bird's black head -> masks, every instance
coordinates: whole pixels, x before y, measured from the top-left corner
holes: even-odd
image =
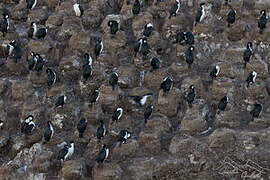
[[[9,43],[11,46],[15,46],[17,42],[15,41],[17,40],[13,40]]]
[[[103,149],[105,149],[107,147],[106,144],[103,144]]]
[[[46,69],[46,73],[48,73],[52,70],[49,68],[48,68]]]
[[[236,11],[232,9],[231,12],[233,15],[236,15]]]
[[[51,121],[47,121],[48,126],[49,126],[53,123]]]
[[[100,120],[100,124],[103,124],[103,120]]]
[[[70,144],[74,143],[74,140],[70,140]]]
[[[100,39],[101,38],[97,39],[97,43],[99,43],[99,44],[103,41]]]
[[[33,58],[35,56],[35,52],[31,52],[30,54]]]
[[[36,26],[36,23],[35,22],[31,22],[30,26],[32,27]]]
[[[84,58],[89,59],[89,55],[90,54],[86,53],[84,54]]]
[[[192,90],[195,88],[194,85],[190,85],[189,89]]]
[[[252,46],[252,42],[248,42],[247,44],[247,48],[251,48]]]
[[[204,1],[203,3],[200,3],[200,7],[204,6],[205,5]]]
[[[3,18],[8,19],[9,17],[8,13],[3,13],[2,16],[3,14]]]
[[[266,11],[265,10],[261,10],[260,14],[262,15],[266,15]]]
[[[113,22],[111,19],[109,22],[108,20],[108,26],[112,26]]]

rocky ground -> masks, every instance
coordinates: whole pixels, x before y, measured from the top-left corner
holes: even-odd
[[[150,0],[144,0],[142,11],[134,18],[131,11],[133,0],[129,5],[123,0],[79,0],[85,11],[82,17],[76,17],[72,7],[73,1],[65,0],[58,6],[58,0],[39,0],[36,8],[30,11],[26,9],[25,0],[1,0],[0,5],[0,13],[8,11],[10,15],[10,29],[6,37],[0,36],[0,43],[4,44],[16,38],[23,50],[23,58],[15,64],[12,60],[5,60],[2,51],[0,55],[0,117],[4,124],[0,132],[0,179],[91,179],[98,180],[121,179],[234,179],[270,179],[270,105],[269,101],[270,83],[268,68],[270,62],[269,44],[270,24],[262,35],[258,33],[257,22],[259,14],[263,8],[270,13],[270,2],[266,0],[234,0],[228,2],[237,12],[235,24],[228,29],[225,20],[230,8],[220,0],[206,0],[207,12],[205,20],[194,28],[193,21],[201,0],[181,0],[182,7],[178,16],[168,19],[168,12],[174,0],[164,0],[157,4]],[[57,72],[57,83],[48,91],[45,70],[40,76],[28,71],[27,61],[31,51],[39,53],[46,59],[45,69],[49,67]],[[190,71],[184,59],[184,52],[188,47],[173,43],[176,33],[181,31],[192,31],[195,37],[195,47],[196,59]],[[154,26],[154,31],[148,41],[151,47],[151,53],[144,62],[141,55],[133,58],[133,43],[142,36],[144,25],[151,22]],[[109,131],[103,142],[109,146],[111,153],[106,161],[101,167],[97,167],[94,160],[102,145],[97,142],[95,133],[100,120],[104,120]],[[154,113],[144,127],[143,108],[139,109],[131,99],[127,99],[125,95],[142,95],[149,92],[155,94],[146,104],[154,104]],[[56,159],[60,142],[75,140],[75,151],[72,157],[61,165]],[[90,53],[94,59],[93,65],[94,70],[92,78],[85,84],[81,83],[82,69],[82,59],[85,52]],[[37,22],[38,27],[48,27],[48,34],[44,40],[32,40],[27,37],[27,31],[32,21]],[[20,133],[21,121],[32,113],[37,127],[31,136],[25,137]],[[175,86],[165,98],[159,90],[160,83],[165,76],[172,76]],[[114,132],[118,132],[122,129],[127,129],[132,132],[132,138],[124,145],[115,145],[116,139]],[[42,144],[42,136],[48,120],[52,120],[55,130],[55,134],[50,143]],[[252,41],[255,55],[244,70],[242,56],[248,41]],[[187,89],[192,83],[196,86],[197,94],[193,108],[189,108],[185,100]],[[99,86],[101,95],[98,103],[89,109],[87,102],[91,91]],[[81,117],[87,118],[88,124],[84,138],[79,138],[75,127]],[[122,27],[112,39],[107,24],[109,19],[119,19]],[[264,108],[261,116],[252,122],[250,112],[255,102],[263,103]],[[94,58],[93,49],[98,37],[102,37],[105,49],[98,59]],[[230,100],[225,112],[216,115],[216,104],[226,94]],[[114,92],[108,84],[108,75],[115,70],[119,75],[119,85]],[[117,107],[121,107],[125,110],[120,123],[111,125],[112,112]],[[216,63],[221,67],[220,76],[211,84],[208,73]],[[247,89],[245,80],[251,69],[259,73],[256,82]],[[149,59],[156,56],[161,59],[161,68],[154,72],[149,72],[150,66]],[[67,104],[62,108],[54,109],[54,104],[58,96],[64,94],[68,96]],[[211,120],[214,132],[202,134],[208,127],[207,118]]]

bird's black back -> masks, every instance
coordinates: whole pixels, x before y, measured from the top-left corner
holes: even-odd
[[[93,103],[97,101],[97,97],[99,96],[99,93],[95,91],[91,94],[89,101],[91,103]]]
[[[69,147],[67,146],[69,145],[65,145],[63,149],[60,150],[58,155],[57,158],[58,160],[62,160],[60,159],[64,160],[64,157],[67,155]]]
[[[38,29],[35,35],[37,39],[45,38],[46,34],[47,34],[46,29],[47,28],[41,28],[39,29]]]
[[[140,12],[140,7],[141,9],[140,5],[141,7],[139,0],[135,0],[132,8],[132,12],[134,15],[138,15]]]

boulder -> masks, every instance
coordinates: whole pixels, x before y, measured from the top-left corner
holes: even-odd
[[[28,74],[28,79],[32,84],[33,87],[37,88],[41,87],[45,85],[47,85],[47,76],[45,71],[41,71],[43,72],[39,75],[36,74],[38,73],[31,71],[30,72],[29,76]]]
[[[78,50],[76,51],[87,52],[89,50],[90,42],[90,37],[89,33],[83,32],[77,34],[73,34],[69,41],[69,46],[71,50],[75,51]]]
[[[160,134],[157,132],[150,132],[144,131],[139,134],[139,138],[138,142],[141,148],[145,149],[143,150],[151,154],[155,154],[155,155],[159,154],[162,149],[161,140]]]
[[[45,24],[45,23],[48,18],[48,8],[44,6],[45,7],[43,7],[39,9],[35,9],[30,11],[28,15],[27,21],[29,25],[32,22],[34,22],[38,24]]]
[[[49,16],[46,22],[46,27],[51,28],[55,28],[62,25],[63,23],[63,15],[61,14],[53,14]]]
[[[48,172],[52,167],[52,161],[51,161],[53,156],[53,152],[49,151],[42,151],[40,155],[35,158],[33,162],[33,167],[37,172],[44,173]]]
[[[87,170],[84,169],[86,168],[84,162],[80,160],[69,160],[64,162],[61,170],[62,176],[63,178],[67,180],[77,179],[81,179],[85,176],[83,176],[83,172]]]
[[[126,144],[121,144],[120,146],[118,142],[118,144],[113,150],[111,156],[112,160],[119,162],[121,162],[128,159],[136,157],[137,151],[139,150],[139,146],[138,142],[134,139],[129,139]]]
[[[145,76],[143,84],[144,86],[153,91],[156,91],[160,89],[160,85],[164,78],[168,74],[168,70],[166,69],[158,69],[158,70],[151,72],[147,71],[145,74]]]
[[[127,66],[120,66],[117,71],[118,75],[119,75],[119,79],[118,83],[119,87],[124,88],[130,88],[137,87],[139,82],[139,74],[134,66],[129,66],[125,65]]]
[[[80,61],[81,61],[78,56],[63,56],[59,64],[58,71],[69,80],[73,80],[71,81],[78,80],[80,78],[81,74],[81,68]]]
[[[95,166],[92,171],[93,177],[94,180],[100,180],[111,179],[118,180],[122,179],[122,175],[123,171],[119,165],[114,163],[103,163],[101,167]]]
[[[16,20],[26,20],[27,18],[27,14],[28,16],[26,6],[26,2],[22,1],[22,3],[17,4],[14,8],[13,12],[12,17],[13,18]]]
[[[206,114],[204,111],[205,101],[201,99],[196,99],[193,103],[193,104],[192,108],[187,107],[187,110],[181,122],[181,126],[180,131],[182,133],[186,133],[192,135],[193,135],[197,134],[206,129],[207,129],[207,123],[204,118]]]
[[[45,41],[35,40],[31,39],[28,44],[28,46],[29,52],[33,52],[38,53],[41,55],[45,55],[48,56],[53,48],[53,46],[49,41],[43,40]]]
[[[218,148],[222,148],[224,152],[225,151],[227,150],[232,151],[234,148],[235,150],[235,146],[236,140],[237,140],[235,131],[231,129],[224,128],[222,129],[218,129],[213,132],[209,137],[209,147],[213,149]]]
[[[173,87],[169,92],[168,94],[164,96],[162,90],[159,91],[158,100],[158,108],[161,113],[169,117],[175,116],[177,114],[180,101],[181,97],[181,91],[178,89]]]
[[[26,99],[30,97],[31,95],[32,97],[32,93],[33,93],[31,89],[32,89],[31,84],[30,82],[26,81],[27,82],[22,81],[20,82],[16,82],[12,84],[12,89],[11,93],[12,91],[11,97],[12,95],[12,99],[16,101],[17,100],[21,101]]]
[[[131,180],[144,179],[152,179],[153,175],[153,158],[147,157],[142,157],[140,158],[135,158],[130,160],[130,164],[127,167],[126,173],[126,177]]]
[[[101,105],[105,112],[106,111],[113,112],[119,105],[119,89],[118,87],[113,91],[111,86],[107,86],[103,85],[100,88],[100,96],[99,101]]]
[[[93,8],[89,8],[84,11],[84,14],[82,18],[82,23],[84,27],[88,29],[89,28],[95,28],[99,27],[102,22],[102,21],[104,17],[101,15],[99,10],[95,8],[91,9]],[[96,6],[91,6],[94,7]]]
[[[56,40],[61,41],[68,40],[72,35],[77,34],[81,32],[83,28],[82,27],[81,20],[80,22],[78,17],[71,17],[63,16],[63,23],[60,30],[57,33],[55,37]]]

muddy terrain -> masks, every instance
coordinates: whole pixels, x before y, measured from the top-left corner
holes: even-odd
[[[51,179],[137,180],[160,179],[201,179],[213,180],[222,179],[270,179],[270,80],[268,66],[270,62],[270,23],[261,35],[257,26],[258,18],[262,9],[270,13],[270,0],[229,0],[228,5],[223,0],[181,0],[181,7],[176,17],[168,18],[174,0],[162,0],[157,4],[152,0],[144,0],[139,14],[135,17],[132,13],[133,0],[128,4],[126,0],[78,0],[84,10],[82,17],[75,17],[72,0],[63,0],[60,6],[58,0],[38,0],[37,6],[32,10],[26,9],[26,0],[0,0],[0,14],[7,12],[10,16],[10,28],[5,37],[0,33],[1,50],[0,55],[0,119],[4,124],[0,132],[0,179],[30,179],[40,180]],[[185,52],[189,46],[175,43],[176,34],[182,31],[191,31],[195,38],[195,59],[190,70],[185,59]],[[144,25],[152,22],[154,31],[147,40],[152,51],[145,60],[140,52],[135,58],[133,48],[136,41],[143,36]],[[3,46],[12,40],[16,40],[23,51],[23,57],[16,64],[9,58],[5,59]],[[46,59],[44,68],[40,75],[27,69],[31,51],[38,53]],[[62,142],[75,141],[75,152],[70,158],[61,164],[56,158]],[[48,33],[44,40],[29,39],[27,32],[32,21],[36,22],[38,27],[47,27]],[[93,74],[85,84],[82,80],[82,67],[84,53],[89,53],[93,59]],[[24,136],[21,132],[21,122],[32,113],[36,127],[30,136]],[[94,161],[103,144],[107,144],[110,150],[109,158],[100,166]],[[41,139],[50,119],[56,132],[50,142],[44,144]],[[194,27],[194,20],[201,1],[206,3],[206,18]],[[166,76],[173,78],[173,87],[165,97],[159,86]],[[252,42],[254,54],[244,69],[243,55],[247,42]],[[132,134],[125,145],[117,143],[117,135],[121,129],[128,129]],[[147,93],[154,93],[140,109],[130,96],[143,95]],[[48,89],[46,71],[48,67],[56,71],[57,79],[52,88]],[[76,127],[78,122],[83,117],[89,121],[83,138],[79,138]],[[108,131],[104,139],[99,143],[96,137],[96,131],[102,119]],[[190,85],[194,85],[197,93],[192,109],[188,105],[186,98]],[[112,38],[108,24],[108,20],[120,20],[120,30]],[[252,119],[251,112],[254,103],[262,103],[263,111],[259,118]],[[90,95],[97,87],[100,91],[100,98],[92,107],[87,106]],[[225,111],[217,113],[217,103],[225,95],[230,99]],[[119,81],[114,92],[109,84],[109,76],[113,71],[119,74]],[[227,28],[226,17],[231,8],[236,10],[236,22]],[[103,41],[104,48],[100,56],[96,58],[94,54],[95,43],[100,37]],[[122,107],[124,111],[120,121],[112,124],[112,113],[118,107]],[[162,63],[160,69],[150,72],[150,59],[154,57],[158,57]],[[150,104],[154,106],[153,114],[144,125],[144,107]],[[251,70],[258,73],[255,83],[247,87],[246,79]],[[61,95],[67,95],[67,103],[61,108],[54,108],[56,100]],[[217,78],[212,82],[209,74],[215,65],[219,65],[220,72]]]

